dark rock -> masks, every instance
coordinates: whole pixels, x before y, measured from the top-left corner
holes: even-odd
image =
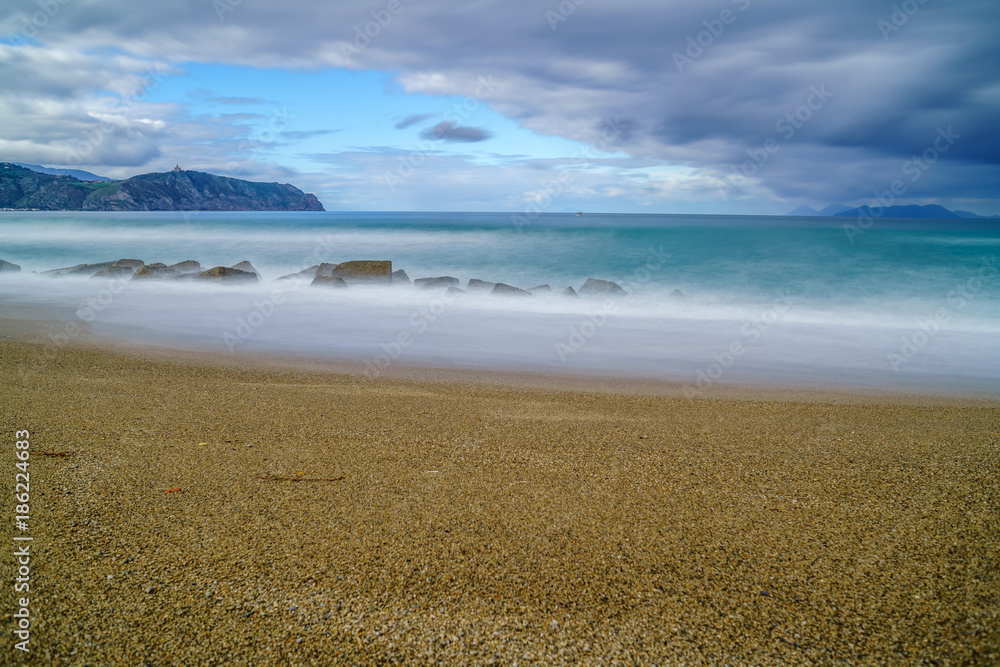
[[[39,275],[47,275],[53,277],[72,276],[91,276],[101,270],[112,266],[115,262],[103,262],[92,264],[80,264],[70,267],[56,269],[44,271]]]
[[[463,294],[467,290],[452,286],[450,286],[444,291],[448,294]]]
[[[259,281],[258,274],[229,267],[218,266],[198,274],[196,279],[203,280],[213,280],[229,282],[240,282]]]
[[[192,259],[169,266],[162,263],[155,263],[146,265],[139,269],[132,277],[133,280],[161,279],[180,280],[188,280],[196,278],[198,274],[203,272],[201,265]]]
[[[126,277],[131,278],[134,273],[144,266],[143,260],[124,259],[120,259],[106,268],[99,271],[90,277],[93,278],[111,278]]]
[[[676,297],[681,298],[684,296],[682,292],[678,289],[674,289],[670,294],[671,297]]]
[[[314,276],[327,277],[331,277],[335,268],[336,268],[337,264],[329,263],[324,262],[317,266]]]
[[[496,284],[492,282],[484,281],[477,279],[470,279],[467,285],[467,290],[492,290]]]
[[[560,293],[564,296],[572,298],[580,298],[578,294],[571,285],[566,288]]]
[[[0,272],[19,272],[21,269],[20,265],[15,264],[4,260],[0,259]]]
[[[393,271],[391,275],[392,283],[401,283],[412,284],[408,276],[404,270],[400,269],[399,270]]]
[[[342,278],[350,284],[357,283],[380,283],[389,284],[392,280],[392,262],[387,260],[356,260],[338,264],[330,270],[329,275]],[[323,264],[317,275],[325,275],[323,268],[328,264]]]
[[[331,287],[338,288],[344,288],[348,287],[348,283],[343,278],[336,276],[322,276],[318,275],[311,281],[311,286]]]
[[[259,279],[260,275],[258,271],[257,271],[249,261],[243,261],[231,267],[231,268],[255,274]]]
[[[528,291],[533,293],[538,292],[552,292],[550,285],[544,284],[539,286],[527,289]]]
[[[187,260],[169,266],[169,268],[181,274],[190,273],[201,273],[203,269],[199,262],[192,260]]]
[[[579,291],[579,296],[624,296],[628,293],[614,282],[591,278],[589,278]]]
[[[163,263],[154,263],[142,267],[133,274],[132,280],[161,279],[173,276],[178,273]]]
[[[298,280],[302,279],[313,280],[317,275],[321,265],[316,264],[299,272],[279,277],[277,280],[291,280],[293,279]],[[332,268],[333,265],[327,265]]]
[[[531,292],[509,285],[502,283],[497,283],[491,292],[491,294],[497,295],[495,294],[518,296],[533,296]]]
[[[444,287],[458,287],[459,283],[458,278],[447,276],[438,277],[420,278],[414,280],[414,285],[418,287],[426,289]]]

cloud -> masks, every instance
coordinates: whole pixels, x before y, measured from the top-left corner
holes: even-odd
[[[141,77],[142,69],[122,62],[208,62],[272,68],[342,67],[392,72],[404,92],[465,97],[474,95],[480,77],[490,76],[502,84],[487,104],[530,131],[589,144],[602,141],[602,119],[628,117],[631,129],[615,138],[614,149],[636,158],[688,168],[702,191],[727,182],[773,137],[779,145],[731,195],[732,201],[841,200],[870,198],[876,184],[893,182],[906,162],[926,149],[938,129],[950,127],[962,137],[908,188],[908,196],[947,197],[956,191],[1000,204],[996,187],[1000,143],[994,120],[1000,116],[1000,40],[1000,4],[983,0],[917,3],[913,12],[893,18],[893,3],[847,0],[834,5],[783,1],[728,0],[714,7],[695,0],[620,0],[614,4],[583,3],[553,23],[546,11],[562,12],[558,3],[485,0],[461,7],[438,0],[403,4],[385,25],[371,24],[372,13],[385,9],[383,0],[355,4],[286,0],[280,4],[240,3],[220,17],[206,0],[145,3],[105,0],[100,3],[69,2],[32,40],[52,57],[46,67],[0,64],[0,116],[25,129],[0,128],[0,139],[24,161],[43,161],[29,151],[62,150],[93,113],[103,114],[101,96],[86,91],[120,89],[111,72],[122,71],[122,81]],[[154,123],[177,117],[174,110],[143,105],[144,127],[136,114],[120,116],[138,133],[120,148],[122,161],[173,150],[167,142],[174,126]],[[825,86],[833,95],[804,119],[813,86]],[[12,14],[0,20],[0,34],[17,33],[26,15]],[[449,125],[441,133],[467,141],[483,130]],[[792,136],[777,127],[791,113]]]
[[[426,139],[470,143],[479,142],[489,139],[492,135],[487,131],[479,128],[458,126],[454,121],[441,121],[431,128],[423,131],[420,136]]]
[[[434,117],[434,114],[414,114],[408,116],[394,125],[395,129],[404,129]]]
[[[262,98],[258,97],[211,97],[210,101],[222,104],[231,105],[253,105],[264,104],[265,102]]]
[[[310,131],[284,131],[280,133],[280,137],[294,141],[299,141],[309,139],[314,137],[327,135],[336,133],[342,130],[312,130]]]

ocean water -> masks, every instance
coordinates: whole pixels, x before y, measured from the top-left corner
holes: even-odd
[[[399,363],[650,377],[681,382],[692,397],[719,383],[826,384],[891,388],[997,392],[1000,388],[1000,224],[965,220],[878,220],[864,229],[854,219],[739,216],[592,215],[542,214],[531,221],[506,214],[356,213],[82,213],[0,212],[0,258],[23,266],[20,274],[0,273],[0,309],[16,304],[56,305],[67,323],[65,339],[83,328],[154,344],[191,345],[237,355],[263,351],[360,360],[373,376]],[[387,258],[414,278],[445,275],[503,282],[525,288],[549,283],[554,293],[521,298],[475,293],[454,294],[397,286],[321,290],[299,281],[274,280],[317,263]],[[126,257],[169,264],[194,258],[207,268],[249,260],[264,278],[257,286],[232,286],[174,282],[127,283],[41,276],[31,272]],[[569,299],[558,294],[568,285],[578,289],[589,276],[622,284],[629,295],[610,299]]]

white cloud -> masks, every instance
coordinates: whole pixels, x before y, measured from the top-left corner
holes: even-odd
[[[0,113],[12,123],[0,132],[0,145],[8,159],[43,161],[73,145],[99,115],[123,130],[93,153],[104,164],[157,164],[193,150],[202,163],[224,162],[239,145],[239,127],[184,118],[182,110],[138,104],[127,113],[108,111],[102,95],[130,95],[150,63],[213,62],[284,68],[348,67],[396,72],[404,91],[438,95],[472,95],[480,76],[493,76],[502,86],[487,104],[534,132],[590,143],[600,136],[601,119],[617,116],[630,120],[630,129],[616,140],[616,148],[634,156],[688,166],[693,177],[651,188],[654,196],[700,196],[773,132],[776,119],[798,107],[814,85],[827,85],[836,94],[753,178],[753,197],[841,199],[865,195],[869,183],[882,181],[941,124],[952,124],[966,136],[919,186],[930,195],[945,195],[962,174],[963,188],[994,199],[1000,139],[992,129],[1000,110],[995,62],[1000,61],[1000,5],[969,0],[926,5],[886,39],[877,24],[892,8],[857,0],[822,6],[794,1],[723,3],[736,17],[716,35],[701,36],[721,10],[693,0],[585,3],[552,30],[542,7],[532,3],[492,0],[457,5],[434,0],[404,1],[387,19],[385,0],[349,4],[286,0],[279,4],[242,2],[220,17],[208,0],[138,3],[115,0],[78,0],[65,4],[34,38],[39,47],[0,48]],[[704,41],[699,54],[679,73],[673,53],[686,51],[690,38]],[[0,20],[0,35],[18,31],[23,21],[17,14]],[[207,127],[219,134],[202,146],[204,135]],[[466,168],[452,163],[458,183]]]

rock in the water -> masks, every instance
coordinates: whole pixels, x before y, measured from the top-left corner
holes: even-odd
[[[154,263],[143,266],[132,275],[132,280],[163,279],[175,275],[177,272],[166,265],[162,263]]]
[[[198,261],[190,260],[186,260],[169,266],[169,268],[179,273],[185,274],[186,273],[200,273],[204,270]]]
[[[527,291],[534,293],[539,292],[539,293],[550,292],[552,291],[550,285],[544,284],[539,286],[527,289]]]
[[[249,261],[243,261],[231,267],[231,268],[255,274],[259,279],[260,275],[258,271],[257,271]]]
[[[166,267],[171,273],[164,273],[163,278],[170,280],[191,280],[196,279],[198,275],[204,271],[199,262],[192,260],[187,260]],[[140,268],[140,272],[144,271]]]
[[[107,268],[113,265],[115,262],[108,262],[89,264],[79,264],[72,267],[68,267],[44,271],[41,275],[46,275],[54,277],[71,276],[69,275],[82,276],[92,276],[99,271]]]
[[[216,280],[228,282],[240,282],[259,281],[258,274],[229,267],[218,266],[198,274],[196,279],[205,280]]]
[[[458,278],[447,276],[443,276],[439,277],[433,277],[414,279],[414,285],[418,287],[428,289],[433,288],[454,287],[458,287],[459,283]]]
[[[321,265],[316,264],[299,272],[279,277],[277,280],[307,280],[312,281],[317,275]],[[334,265],[327,265],[332,267]]]
[[[344,288],[348,287],[348,283],[342,278],[338,276],[322,276],[318,275],[311,281],[311,286],[333,287],[338,288]]]
[[[19,272],[21,269],[20,265],[15,264],[4,260],[0,259],[0,272]]]
[[[497,294],[517,296],[532,296],[531,292],[509,285],[502,283],[496,283],[490,294]]]
[[[392,280],[392,263],[388,260],[357,260],[337,264],[330,272],[330,276],[343,278],[349,284],[361,282],[366,283],[380,283],[389,284]]]
[[[614,282],[591,278],[588,279],[579,291],[579,296],[623,296],[628,295],[626,291]]]
[[[672,297],[682,298],[684,296],[682,292],[678,289],[674,289],[670,294],[671,298]]]
[[[408,276],[404,270],[400,269],[399,270],[393,271],[391,275],[392,283],[399,283],[412,284]]]
[[[337,264],[329,263],[324,262],[317,266],[314,276],[331,277],[334,269],[336,268]]]
[[[467,285],[467,290],[492,290],[496,283],[481,280],[477,279],[470,279]]]
[[[134,273],[144,266],[143,260],[124,259],[120,259],[106,268],[99,271],[90,277],[95,278],[131,278]]]
[[[578,293],[574,289],[571,285],[562,291],[561,294],[566,297],[575,298],[580,298]]]
[[[452,286],[450,286],[444,291],[448,294],[463,294],[467,290]]]

